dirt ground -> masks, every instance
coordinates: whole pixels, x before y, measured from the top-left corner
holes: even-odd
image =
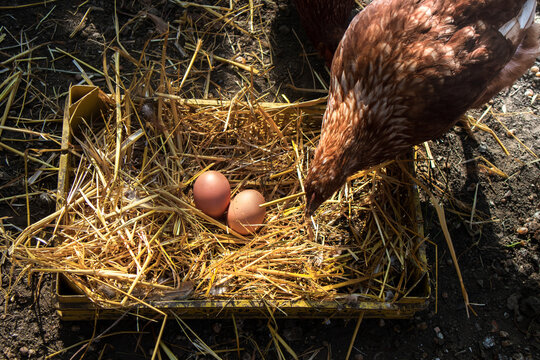
[[[358,332],[351,359],[540,359],[540,259],[538,250],[540,239],[540,163],[535,154],[540,154],[540,127],[537,95],[540,89],[540,75],[530,71],[509,90],[497,96],[481,122],[494,131],[509,151],[507,156],[491,134],[476,128],[473,137],[458,127],[429,144],[434,157],[441,168],[437,180],[445,186],[444,204],[452,237],[470,299],[477,314],[467,318],[458,280],[434,209],[423,194],[422,210],[429,239],[435,244],[428,247],[433,293],[429,307],[409,320],[364,319]],[[83,80],[71,58],[53,49],[60,49],[87,63],[82,65],[100,86],[106,86],[102,78],[85,64],[102,70],[104,48],[115,36],[114,3],[107,1],[52,1],[24,8],[18,7],[22,2],[7,1],[0,4],[0,82],[6,80],[16,66],[23,70],[23,77],[5,125],[58,134],[68,85]],[[0,359],[84,358],[89,359],[143,359],[151,356],[161,323],[137,321],[127,317],[118,322],[62,322],[56,314],[51,275],[24,277],[14,286],[10,286],[22,271],[20,267],[13,267],[6,250],[8,243],[0,234],[0,256],[2,295],[0,301]],[[275,95],[282,92],[291,100],[316,97],[324,94],[300,89],[322,88],[319,81],[312,78],[307,61],[327,82],[328,74],[305,36],[294,8],[288,0],[253,0],[273,51],[273,62],[265,75],[254,79],[254,87],[269,101],[281,100]],[[195,6],[184,7],[174,1],[117,1],[119,25],[123,25],[121,43],[129,53],[137,55],[148,40],[159,35],[159,18],[175,26],[186,24],[179,19],[192,19],[195,27],[204,10]],[[301,359],[344,359],[357,320],[291,320],[278,320],[279,333]],[[10,224],[23,228],[26,222],[25,198],[4,199],[24,193],[24,158],[3,147],[0,151],[0,231],[16,231]],[[217,352],[224,359],[279,359],[264,319],[237,321],[241,351]],[[231,320],[195,320],[187,322],[201,339],[215,350],[236,348],[235,331]],[[231,65],[219,64],[206,93],[203,79],[190,85],[194,96],[232,98],[243,80]],[[174,320],[165,327],[163,339],[177,358],[211,359],[211,355],[202,355]],[[22,138],[20,133],[3,131],[0,143],[47,160],[51,153],[35,150],[56,149],[55,143],[31,134]],[[250,51],[260,45],[240,30],[230,29],[237,47],[230,45],[230,39],[216,37],[224,43],[215,44],[215,54],[225,58],[250,61]],[[54,204],[46,194],[31,198],[32,222],[54,210]],[[32,187],[32,191],[53,190],[56,179],[51,175]],[[508,177],[485,170],[481,155]],[[11,58],[33,48],[30,60],[21,63]],[[469,221],[472,204],[485,221]],[[229,1],[194,1],[199,4],[229,6]],[[242,29],[249,16],[244,13],[234,20]],[[85,340],[99,334],[103,335],[87,346]],[[478,120],[485,108],[470,112]],[[247,0],[238,0],[237,8],[249,5]],[[222,28],[223,21],[213,25],[217,33]],[[0,115],[5,111],[5,98],[0,104]],[[29,173],[39,166],[29,162]],[[37,124],[23,119],[41,119]],[[177,51],[171,44],[171,56]],[[35,96],[24,97],[25,91]]]

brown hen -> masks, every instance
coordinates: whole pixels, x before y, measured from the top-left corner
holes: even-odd
[[[469,108],[481,105],[502,89],[510,85],[530,67],[539,53],[539,25],[533,23],[537,0],[376,0],[356,16],[344,34],[334,56],[331,69],[331,81],[327,108],[324,116],[320,141],[309,169],[305,184],[307,204],[306,212],[309,216],[327,199],[346,182],[347,177],[358,171],[381,163],[407,151],[411,146],[437,137],[447,131]]]

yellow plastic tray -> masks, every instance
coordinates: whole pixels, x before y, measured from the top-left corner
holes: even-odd
[[[408,295],[393,303],[386,302],[360,301],[353,304],[335,300],[317,301],[300,300],[292,301],[231,300],[227,301],[191,300],[158,301],[148,302],[153,307],[176,313],[184,318],[226,318],[231,316],[240,317],[263,318],[268,316],[294,318],[354,318],[363,313],[365,317],[392,318],[408,318],[413,316],[415,312],[426,308],[431,290],[424,244],[418,246],[416,257],[420,260],[422,271],[418,271],[418,277],[415,285]],[[59,199],[62,199],[69,189],[70,162],[69,147],[72,130],[77,127],[77,123],[82,118],[88,119],[99,115],[99,109],[107,105],[107,95],[96,87],[90,86],[73,86],[70,90],[63,127],[63,153],[60,163],[58,182]],[[59,273],[56,284],[56,294],[58,302],[58,312],[62,319],[67,320],[110,319],[117,318],[123,313],[128,311],[134,314],[145,315],[155,314],[155,310],[143,305],[124,309],[105,309],[92,302],[71,282]],[[412,190],[417,229],[419,235],[418,242],[422,241],[424,233],[422,217],[420,209],[417,188]],[[319,100],[302,104],[302,111],[320,120],[325,106]],[[227,103],[208,100],[185,100],[192,106],[227,106]],[[271,108],[275,110],[278,104],[272,104]],[[287,112],[280,111],[285,117]]]

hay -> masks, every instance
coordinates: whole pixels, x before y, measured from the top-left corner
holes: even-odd
[[[123,307],[139,304],[150,306],[155,300],[208,299],[318,300],[395,302],[407,296],[427,271],[425,259],[418,259],[419,248],[424,240],[417,223],[417,208],[412,182],[395,163],[355,175],[345,188],[324,205],[314,220],[304,221],[303,182],[312,152],[317,142],[325,99],[293,104],[262,103],[260,99],[287,100],[267,75],[275,64],[263,9],[254,5],[222,7],[202,5],[193,2],[175,1],[178,6],[196,9],[197,16],[186,16],[168,25],[156,15],[141,13],[125,24],[120,24],[115,10],[115,40],[105,46],[102,71],[61,48],[50,48],[51,56],[69,57],[87,84],[104,80],[110,96],[101,120],[84,122],[73,131],[73,141],[62,145],[61,171],[65,170],[67,153],[72,159],[73,172],[69,190],[61,184],[57,211],[24,229],[10,245],[10,254],[33,265],[32,270],[62,273],[96,304],[105,307]],[[207,169],[221,170],[229,179],[235,192],[253,187],[265,194],[267,215],[264,227],[252,238],[233,233],[223,222],[208,217],[193,207],[191,185],[197,176]],[[128,23],[145,16],[154,22],[160,35],[146,44],[140,53],[126,50],[120,41]],[[236,74],[239,89],[222,89],[213,82],[216,73],[224,70]],[[148,118],[140,113],[142,98],[153,96],[157,116]],[[242,37],[248,37],[259,45],[256,50],[246,52],[239,44]],[[321,76],[312,70],[307,55],[303,53],[314,83],[326,88]],[[12,152],[51,169],[50,163],[9,148]],[[18,74],[4,85],[4,96],[10,96]],[[4,63],[14,63],[37,48],[31,48]],[[217,101],[210,98],[223,96],[222,91],[231,91],[226,97],[231,101]],[[264,84],[261,94],[254,90],[254,80]],[[26,199],[33,193],[29,186]]]
[[[64,205],[52,216],[27,228],[16,241],[13,250],[17,256],[33,263],[43,271],[61,272],[69,278],[93,301],[102,306],[126,306],[165,298],[222,300],[233,299],[298,300],[397,301],[408,293],[427,270],[417,256],[421,235],[417,233],[416,212],[411,183],[396,164],[355,176],[346,187],[323,206],[313,222],[304,221],[302,187],[313,145],[318,135],[318,125],[311,126],[302,110],[306,105],[268,106],[264,108],[257,104],[236,103],[195,106],[187,102],[161,98],[157,116],[134,116],[136,121],[118,123],[117,112],[132,113],[134,109],[127,109],[133,103],[126,99],[105,113],[103,122],[84,123],[76,133],[78,156],[71,188],[63,200]],[[265,194],[267,215],[264,226],[255,236],[242,236],[229,229],[224,222],[208,217],[193,206],[190,186],[199,174],[208,169],[220,170],[231,182],[233,195],[246,188],[254,188]],[[45,230],[56,246],[32,247],[32,236]]]

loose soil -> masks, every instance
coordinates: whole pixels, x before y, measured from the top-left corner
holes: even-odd
[[[471,133],[457,127],[429,145],[440,170],[437,180],[445,186],[446,215],[466,287],[476,315],[467,318],[459,283],[434,209],[423,193],[422,208],[427,234],[434,245],[428,246],[433,292],[429,307],[409,320],[364,319],[358,332],[351,359],[540,359],[540,259],[538,250],[540,239],[540,162],[523,146],[540,155],[540,130],[538,102],[540,78],[530,71],[508,91],[498,95],[490,104],[494,113],[483,117],[482,122],[496,133],[511,154],[506,156],[491,134],[477,129]],[[70,84],[80,82],[81,76],[69,57],[56,54],[57,60],[51,63],[50,49],[60,48],[98,69],[102,68],[103,43],[115,38],[113,1],[61,2],[23,8],[1,8],[20,3],[8,1],[0,5],[0,61],[4,61],[26,49],[16,46],[17,42],[29,42],[30,47],[51,42],[33,51],[33,60],[21,68],[32,66],[32,75],[20,88],[16,102],[20,108],[24,86],[29,82],[51,100],[35,99],[25,106],[22,115],[11,109],[6,126],[24,126],[41,132],[43,125],[17,124],[16,118],[49,119],[45,126],[46,133],[60,134],[60,121],[66,92]],[[162,323],[125,318],[118,322],[64,322],[56,315],[52,275],[20,276],[22,269],[12,265],[4,246],[0,257],[2,293],[0,297],[0,359],[44,359],[63,349],[68,349],[54,357],[65,359],[143,359],[151,356]],[[275,61],[267,76],[254,79],[255,90],[266,93],[265,101],[276,101],[278,92],[291,100],[321,96],[321,93],[306,92],[293,88],[321,88],[320,83],[312,78],[308,63],[327,81],[328,73],[305,37],[294,6],[285,0],[253,0],[264,14],[266,33],[272,43]],[[278,320],[279,333],[301,359],[344,359],[357,320],[330,320]],[[196,7],[183,8],[172,1],[118,1],[119,24],[129,23],[123,32],[122,45],[134,55],[156,34],[156,25],[147,17],[140,16],[141,11],[148,11],[172,24],[183,16],[198,17],[202,10]],[[218,353],[225,359],[279,358],[264,320],[237,320],[240,350]],[[215,350],[237,348],[233,321],[209,319],[186,322],[202,340]],[[0,198],[24,193],[24,159],[10,151],[0,150]],[[164,329],[163,341],[178,358],[212,358],[200,353],[175,321],[170,321]],[[242,80],[230,66],[219,65],[208,93],[209,97],[233,98]],[[22,228],[26,225],[25,200],[0,201],[0,220]],[[22,143],[20,134],[4,130],[0,141],[21,151],[37,149],[55,148],[55,144],[37,137]],[[31,199],[32,222],[54,210],[54,204],[47,195]],[[236,41],[247,54],[258,45],[247,35],[237,34]],[[229,59],[238,56],[229,45],[218,46],[216,54]],[[481,166],[481,155],[509,177],[497,175]],[[74,37],[69,37],[90,5],[95,7]],[[51,176],[39,184],[39,190],[55,188],[55,177]],[[0,64],[0,82],[4,81],[12,64]],[[469,221],[472,206],[485,222]],[[100,334],[104,335],[87,346],[80,342]],[[478,119],[486,108],[469,113]],[[193,83],[193,96],[201,96],[199,88]],[[28,163],[31,174],[37,167],[34,163]],[[73,72],[54,72],[53,69],[68,69]],[[249,1],[239,0],[237,6],[247,5]],[[97,85],[105,87],[104,81],[96,80]],[[219,6],[229,6],[223,0]]]

